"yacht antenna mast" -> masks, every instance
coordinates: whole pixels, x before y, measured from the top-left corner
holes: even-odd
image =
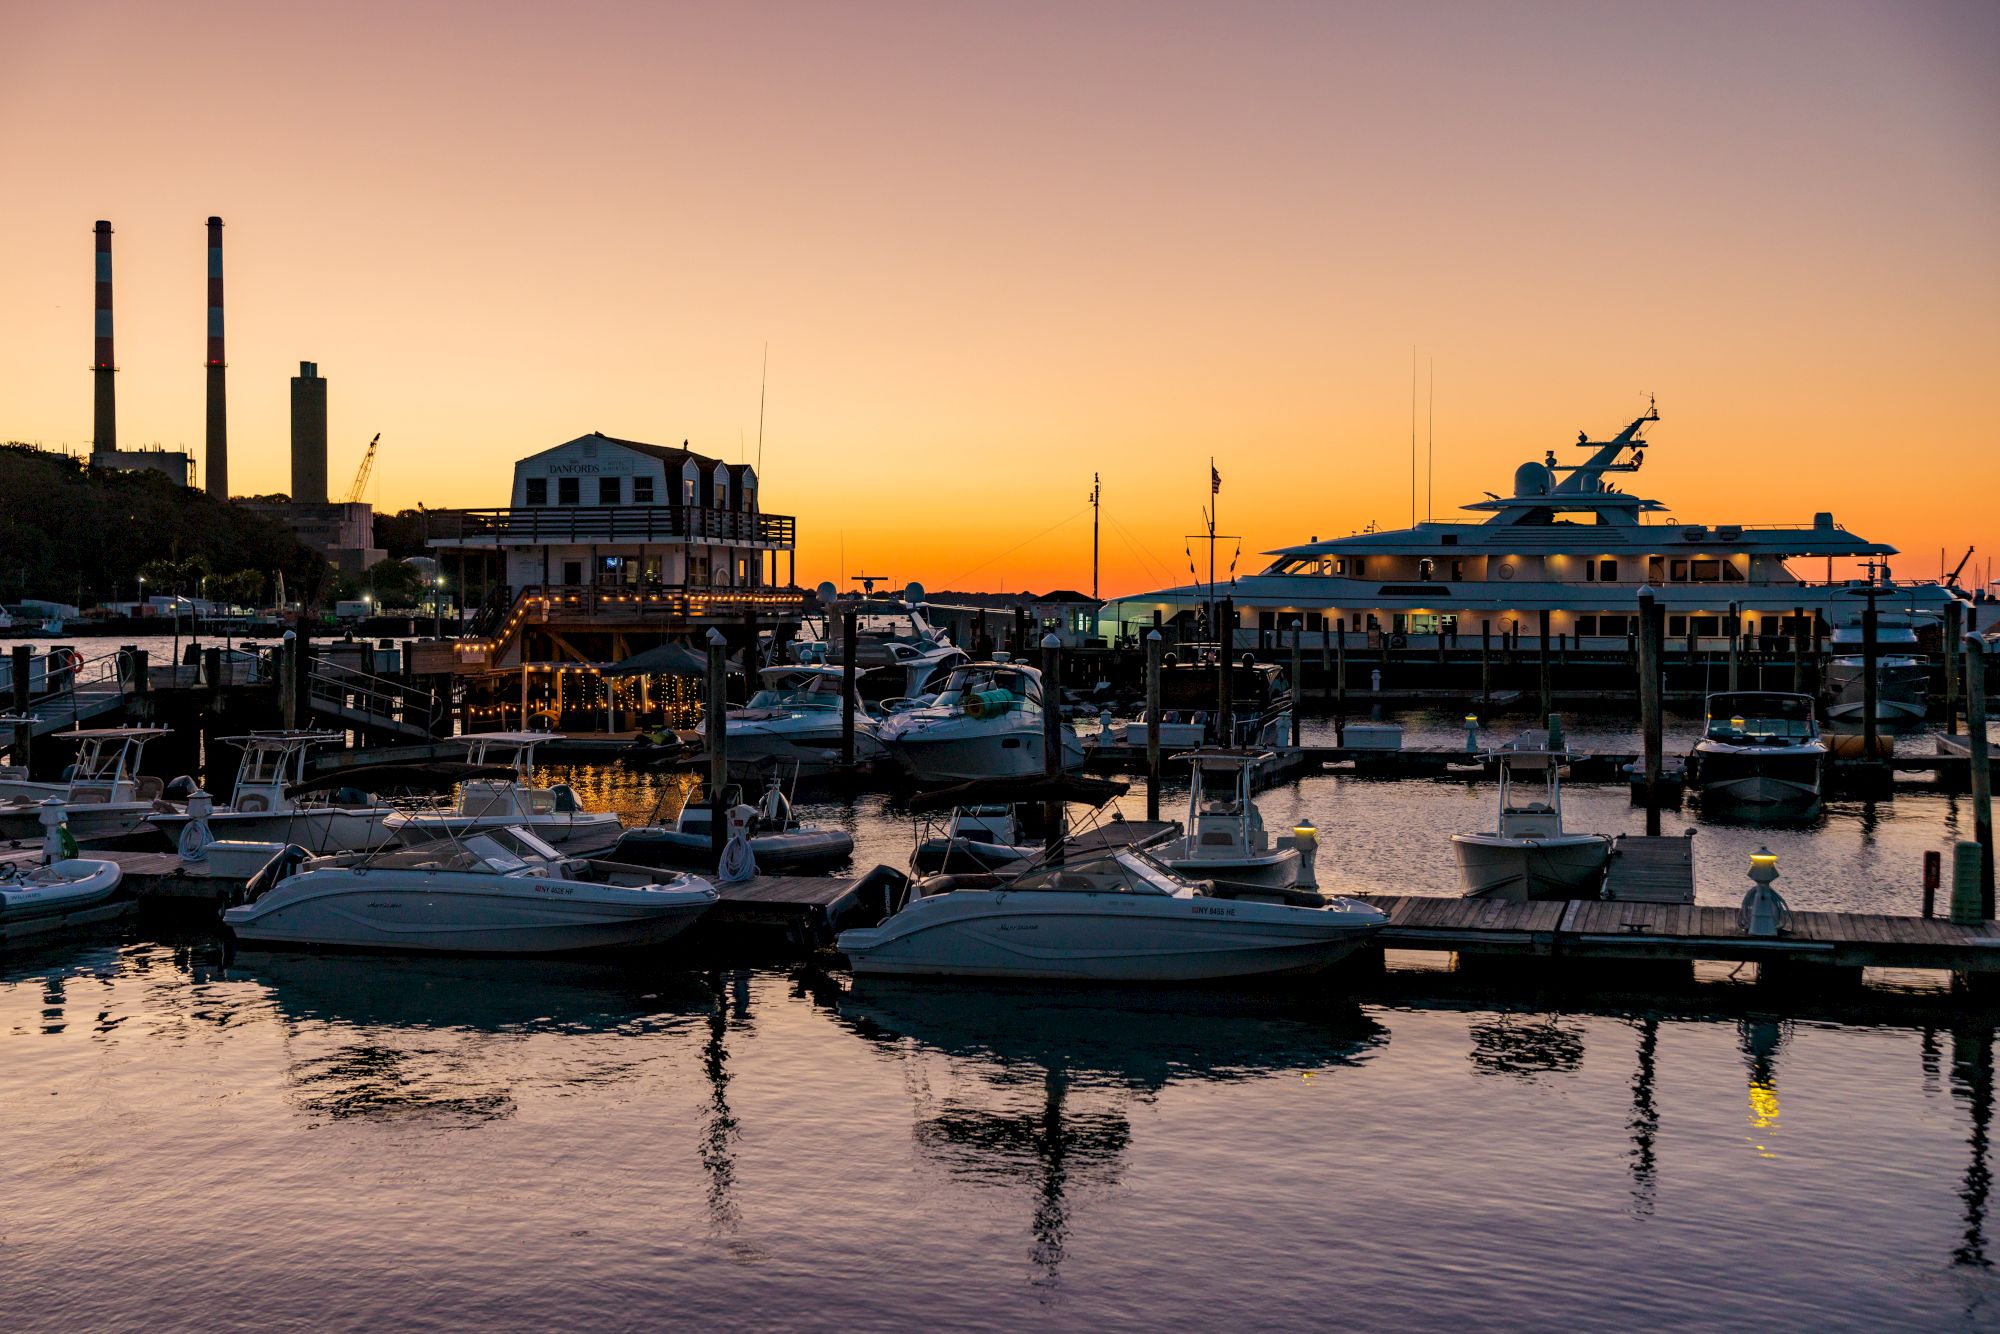
[[[1429,523],[1433,517],[1434,479],[1434,414],[1435,376],[1434,357],[1429,360],[1429,379],[1427,405],[1426,450],[1426,474],[1425,520]]]
[[[1093,516],[1092,577],[1092,598],[1095,602],[1099,595],[1099,513],[1101,497],[1100,474],[1093,473],[1093,488],[1090,498]]]
[[[1413,529],[1416,525],[1417,469],[1416,437],[1415,433],[1417,410],[1417,350],[1413,344],[1411,367],[1411,410],[1410,451],[1411,484],[1410,525]]]
[[[762,452],[764,440],[765,407],[768,376],[768,340],[764,345],[762,369],[760,376],[759,441],[756,470],[760,480],[762,473]]]

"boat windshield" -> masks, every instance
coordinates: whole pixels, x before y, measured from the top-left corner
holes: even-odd
[[[987,665],[976,665],[955,670],[933,703],[935,707],[961,709],[978,700],[989,704],[997,701],[997,695],[1004,694],[1017,706],[1039,702],[1039,688],[1035,679],[1020,669]]]
[[[1706,735],[1713,740],[1739,740],[1751,738],[1810,738],[1815,734],[1811,697],[1768,694],[1717,695],[1710,702]]]
[[[1135,850],[1128,849],[1067,859],[1025,872],[1005,887],[1013,891],[1121,893],[1173,896],[1194,893],[1194,886],[1157,862]]]
[[[783,681],[756,692],[746,706],[751,709],[838,710],[841,704],[839,678],[815,674],[804,678]]]

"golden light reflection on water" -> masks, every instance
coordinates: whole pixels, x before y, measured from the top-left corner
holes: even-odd
[[[1777,1158],[1776,1152],[1768,1143],[1756,1141],[1769,1141],[1776,1137],[1767,1132],[1777,1129],[1780,1107],[1775,1084],[1752,1082],[1749,1086],[1748,1098],[1750,1111],[1750,1125],[1755,1134],[1752,1138],[1753,1146],[1760,1158]]]

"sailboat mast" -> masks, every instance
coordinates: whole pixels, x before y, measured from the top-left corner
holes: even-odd
[[[1092,601],[1097,601],[1099,597],[1099,514],[1101,495],[1101,482],[1099,474],[1094,473],[1091,503],[1093,513],[1092,548]]]

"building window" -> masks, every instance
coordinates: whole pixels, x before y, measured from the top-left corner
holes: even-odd
[[[598,489],[598,504],[603,505],[614,505],[622,503],[622,478],[616,476],[600,477]]]
[[[1599,562],[1599,579],[1604,582],[1617,582],[1619,577],[1618,562],[1614,559],[1604,559]]]
[[[581,561],[564,561],[563,566],[563,581],[565,585],[574,586],[582,583],[583,571],[583,565]]]
[[[654,503],[654,490],[653,479],[649,476],[634,476],[633,481],[633,503],[648,505]]]
[[[558,486],[558,505],[576,505],[580,503],[580,483],[578,478],[572,477],[557,478]]]
[[[525,485],[525,503],[529,506],[542,506],[547,504],[548,498],[547,478],[529,478]]]

